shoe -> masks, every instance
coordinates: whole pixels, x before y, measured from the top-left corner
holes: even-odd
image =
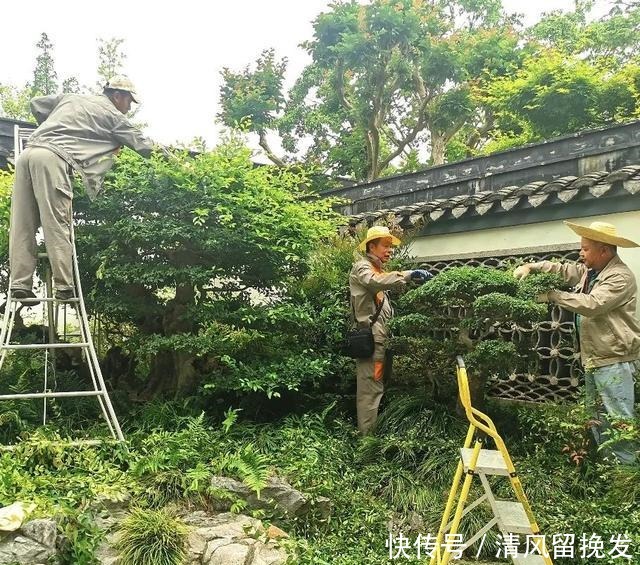
[[[56,290],[55,298],[60,301],[67,301],[71,299],[75,298],[75,293],[74,289],[70,288],[72,289],[66,289]]]
[[[17,300],[28,299],[32,299],[37,298],[32,290],[17,288],[19,289],[11,289],[11,294],[13,299],[19,299]]]

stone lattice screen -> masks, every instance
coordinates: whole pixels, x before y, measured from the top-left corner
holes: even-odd
[[[517,371],[506,378],[496,378],[490,382],[489,396],[522,401],[541,402],[575,401],[578,396],[578,387],[583,383],[583,371],[577,351],[577,338],[572,314],[555,305],[550,307],[550,319],[525,329],[516,325],[499,327],[498,331],[504,338],[513,341],[516,345],[520,343],[533,349],[532,354],[528,360],[523,360]],[[477,258],[438,260],[421,262],[421,267],[436,273],[452,267],[467,266],[476,266],[500,268],[517,260],[526,262],[552,259],[573,260],[578,259],[578,251],[571,250],[534,254],[529,253]]]

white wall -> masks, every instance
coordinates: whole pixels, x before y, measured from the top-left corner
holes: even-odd
[[[515,226],[504,227],[459,233],[427,236],[418,238],[412,243],[411,252],[414,256],[422,258],[448,257],[460,255],[472,256],[476,253],[485,255],[489,252],[501,255],[523,249],[572,244],[578,249],[580,238],[561,221],[553,221]],[[585,217],[568,220],[576,223],[586,225],[596,220],[610,223],[616,226],[621,235],[640,243],[640,212],[634,211],[599,216]],[[640,284],[640,248],[618,248],[619,255],[635,274]],[[637,309],[640,313],[640,302]]]

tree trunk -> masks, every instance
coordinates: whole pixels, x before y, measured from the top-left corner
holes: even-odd
[[[445,137],[441,134],[431,132],[431,153],[432,165],[441,165],[445,163],[445,156],[446,142]]]
[[[195,355],[186,351],[170,351],[166,350],[158,352],[151,363],[150,378],[140,398],[147,399],[161,396],[178,398],[191,395],[196,392],[200,377],[194,367]],[[165,336],[170,336],[182,333],[189,333],[193,331],[193,325],[186,315],[189,307],[193,304],[195,297],[194,288],[189,285],[177,286],[175,298],[168,303],[163,316],[162,331]]]

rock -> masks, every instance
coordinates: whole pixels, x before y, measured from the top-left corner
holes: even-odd
[[[96,551],[95,555],[97,562],[101,565],[117,565],[121,562],[117,551],[115,547],[119,537],[119,533],[113,532],[115,533],[108,533],[105,535]]]
[[[319,497],[314,500],[294,488],[286,481],[278,477],[270,478],[266,486],[261,492],[259,498],[254,492],[241,482],[227,477],[215,476],[211,478],[211,486],[220,493],[213,498],[217,510],[228,510],[233,502],[237,498],[245,500],[249,509],[257,509],[278,510],[292,516],[303,516],[314,510],[318,510],[322,519],[328,518],[331,512],[331,500],[325,497]]]
[[[295,489],[288,483],[282,479],[278,478],[270,478],[266,487],[261,492],[260,499],[252,492],[252,497],[255,501],[250,499],[249,502],[257,505],[263,501],[273,502],[275,506],[290,515],[297,515],[299,510],[304,507],[307,501],[303,494],[299,491]]]
[[[305,515],[313,511],[317,511],[320,519],[325,520],[330,517],[332,510],[332,503],[330,499],[324,496],[320,496],[313,500],[308,500],[303,507],[298,510],[298,516]]]
[[[56,555],[57,525],[54,520],[44,519],[28,521],[19,529],[0,538],[0,564],[6,564],[45,565]]]
[[[203,511],[183,512],[179,516],[189,529],[187,544],[188,564],[194,565],[284,565],[289,557],[284,550],[278,547],[276,540],[289,537],[284,531],[272,525],[267,532],[261,521],[248,516],[228,513],[210,514]],[[25,523],[18,531],[5,533],[0,539],[0,565],[46,565],[55,559],[60,541],[55,520],[39,519]],[[100,565],[118,565],[121,561],[115,548],[119,535],[116,527],[126,513],[125,503],[118,503],[112,506],[96,508],[96,522],[102,528],[104,537],[94,556]]]
[[[124,518],[128,512],[130,496],[128,496],[123,500],[116,501],[106,498],[102,498],[91,504],[91,509],[94,515],[94,521],[96,526],[103,530],[110,530],[113,526]]]
[[[181,519],[190,529],[187,545],[188,549],[188,563],[195,565],[232,565],[236,564],[245,565],[280,565],[286,562],[288,557],[285,551],[278,548],[275,541],[269,540],[265,543],[261,538],[268,537],[264,527],[259,520],[243,515],[224,513],[212,515],[202,511],[197,511],[182,515]],[[279,529],[286,537],[286,533]]]
[[[208,565],[247,565],[252,563],[253,552],[251,546],[240,543],[230,543],[218,547],[207,559],[203,559],[202,563]]]
[[[256,544],[252,562],[251,565],[280,565],[286,562],[286,553],[272,545]]]
[[[54,548],[56,544],[57,534],[57,526],[56,522],[50,519],[37,519],[25,523],[20,529],[25,536],[37,542],[46,547]]]
[[[269,539],[273,539],[275,540],[289,537],[289,535],[278,527],[274,525],[270,525],[266,532]]]
[[[115,531],[115,526],[121,522],[128,512],[130,497],[128,496],[123,500],[116,501],[106,498],[101,498],[91,505],[94,516],[94,523],[103,533],[103,537],[96,551],[96,556],[97,562],[101,565],[118,565],[120,562],[119,554],[114,547],[120,535]]]

